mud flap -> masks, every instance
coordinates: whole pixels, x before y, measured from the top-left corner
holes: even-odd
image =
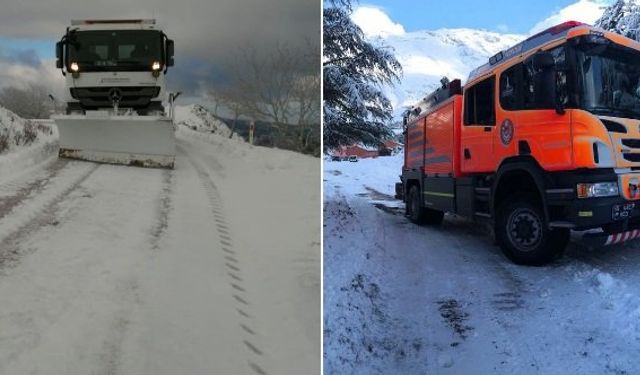
[[[113,115],[105,111],[87,111],[87,115],[65,115],[55,116],[54,120],[59,132],[60,157],[79,159],[97,162],[155,167],[173,168],[176,154],[174,128],[171,118],[160,116]]]

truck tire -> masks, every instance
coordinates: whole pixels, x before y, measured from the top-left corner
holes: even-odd
[[[417,185],[413,185],[409,190],[406,203],[406,215],[410,221],[416,224],[437,225],[441,224],[444,216],[444,212],[428,208],[422,207],[421,196],[420,191]]]
[[[568,244],[570,231],[564,228],[549,229],[539,200],[534,194],[518,193],[506,199],[497,210],[495,231],[498,244],[506,256],[516,264],[520,264],[538,266],[546,264],[561,256]]]

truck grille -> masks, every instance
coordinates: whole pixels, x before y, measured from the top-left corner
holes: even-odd
[[[81,105],[85,109],[90,109],[107,108],[112,107],[112,101],[110,97],[111,90],[117,90],[121,96],[119,106],[123,108],[142,108],[147,107],[152,99],[158,96],[161,87],[151,86],[144,86],[142,87],[98,87],[70,88],[70,93],[73,98],[79,100]]]
[[[625,160],[632,162],[640,162],[640,153],[623,153],[623,156]]]
[[[640,148],[640,139],[622,139],[621,142],[624,146],[632,148]]]

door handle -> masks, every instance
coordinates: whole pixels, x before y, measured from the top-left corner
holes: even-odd
[[[469,149],[465,148],[464,151],[464,158],[468,160],[469,159],[471,159],[471,154]]]
[[[484,127],[484,131],[486,132],[490,132],[492,131],[492,127]]]

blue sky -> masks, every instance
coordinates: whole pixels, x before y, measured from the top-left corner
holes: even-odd
[[[483,1],[463,0],[444,1],[440,0],[379,0],[367,1],[363,0],[357,5],[379,7],[387,13],[393,21],[403,25],[406,31],[413,31],[427,29],[450,28],[477,28],[510,33],[525,34],[538,22],[543,20],[559,10],[577,2],[579,0],[538,0],[530,1],[506,0]],[[613,0],[597,0],[604,4],[609,4]]]
[[[50,39],[37,39],[15,38],[0,37],[0,54],[13,54],[20,51],[33,51],[42,59],[49,59],[54,57],[55,53],[55,42],[58,40]]]

